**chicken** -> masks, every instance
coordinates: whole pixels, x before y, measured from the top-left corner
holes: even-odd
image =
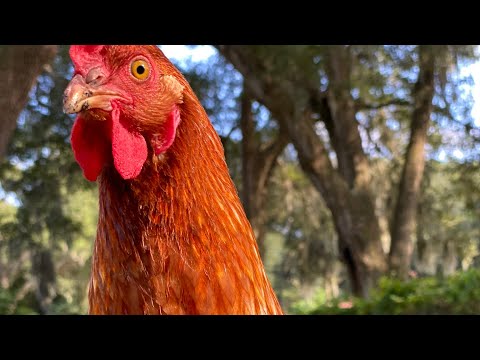
[[[156,46],[83,45],[70,47],[70,55],[76,71],[64,94],[64,112],[78,114],[72,129],[71,142],[74,155],[86,178],[99,183],[99,219],[92,260],[92,270],[88,296],[90,314],[284,314],[266,274],[254,235],[228,171],[221,142],[200,102],[183,76]]]

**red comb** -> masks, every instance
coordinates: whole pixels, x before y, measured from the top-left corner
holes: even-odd
[[[72,61],[75,67],[75,73],[79,73],[84,77],[93,65],[102,63],[102,56],[101,52],[105,45],[71,45],[69,53]]]

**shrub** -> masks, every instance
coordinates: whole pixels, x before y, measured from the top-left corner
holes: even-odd
[[[373,291],[369,300],[355,298],[353,299],[340,298],[330,302],[320,301],[314,304],[308,304],[301,302],[294,304],[290,310],[291,313],[300,314],[348,314],[391,315],[409,314],[428,315],[441,314],[445,315],[452,314],[480,314],[480,270],[472,269],[465,272],[459,272],[447,278],[426,277],[404,281],[388,278],[382,278],[377,289]]]

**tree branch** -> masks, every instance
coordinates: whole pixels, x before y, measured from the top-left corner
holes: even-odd
[[[363,110],[377,110],[394,105],[397,106],[412,106],[412,103],[408,101],[400,99],[393,99],[386,101],[382,103],[373,104],[365,103],[362,99],[359,99],[355,100],[355,108],[357,112]]]
[[[340,172],[351,188],[359,187],[367,189],[370,181],[370,165],[367,157],[363,149],[356,114],[355,104],[351,94],[351,53],[349,48],[339,45],[327,47],[326,66],[326,71],[329,81],[329,86],[327,94],[327,98],[332,120],[331,129],[329,132],[336,151]]]
[[[2,114],[0,120],[0,162],[4,158],[11,136],[16,126],[16,122],[19,115],[27,103],[29,93],[37,78],[41,73],[45,65],[52,61],[57,51],[57,46],[53,45],[14,46],[8,46],[4,45],[0,47],[0,113]]]
[[[320,138],[316,135],[310,115],[299,109],[293,98],[289,96],[289,90],[283,88],[290,87],[290,83],[286,84],[271,74],[264,72],[262,66],[256,56],[247,52],[242,46],[234,45],[217,45],[217,48],[224,57],[233,64],[236,69],[243,75],[245,84],[252,96],[269,109],[273,116],[279,123],[281,132],[287,133],[290,139],[294,144],[299,156],[300,163],[308,175],[313,178],[314,185],[321,191],[327,202],[333,206],[344,201],[338,197],[345,198],[338,194],[342,180],[334,169],[325,147]],[[305,121],[307,116],[309,121]]]

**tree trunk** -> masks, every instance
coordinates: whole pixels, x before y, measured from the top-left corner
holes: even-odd
[[[338,170],[347,182],[350,188],[359,187],[367,189],[370,185],[370,167],[368,159],[363,150],[361,137],[358,128],[358,124],[356,120],[356,112],[355,103],[351,93],[351,63],[349,47],[343,46],[329,46],[326,55],[326,71],[329,81],[329,86],[327,94],[327,98],[330,116],[323,119],[325,123],[337,155],[338,165]]]
[[[245,85],[256,99],[268,108],[281,127],[281,131],[287,133],[298,154],[299,161],[302,168],[324,199],[332,214],[339,239],[340,252],[349,272],[353,293],[366,298],[380,276],[386,271],[386,259],[382,249],[378,220],[375,213],[373,199],[368,188],[368,164],[362,148],[354,111],[350,108],[342,110],[343,106],[353,103],[346,96],[342,78],[332,88],[331,102],[335,108],[328,111],[336,118],[329,125],[336,135],[331,139],[332,144],[336,143],[339,151],[345,153],[344,170],[338,171],[332,164],[325,146],[315,130],[312,118],[312,103],[318,103],[317,99],[312,99],[310,84],[292,83],[291,79],[300,78],[294,74],[286,74],[291,68],[286,68],[284,73],[276,76],[266,71],[267,67],[255,52],[248,47],[220,45],[218,49],[236,68],[244,77]],[[337,61],[335,51],[345,51],[333,48],[332,62]],[[337,89],[344,98],[337,100]],[[348,72],[350,68],[345,64],[341,64]],[[340,76],[347,77],[351,76],[347,73]]]
[[[425,145],[427,141],[427,133],[433,106],[432,101],[434,94],[434,75],[435,67],[433,54],[429,46],[420,45],[419,50],[419,73],[414,92],[414,111],[412,117],[410,139],[406,154],[405,161],[401,178],[392,227],[392,239],[390,255],[390,267],[393,273],[400,278],[404,279],[408,278],[408,274],[411,266],[414,243],[418,198],[425,165]]]
[[[329,86],[323,106],[329,108],[320,112],[328,132],[337,157],[338,165],[337,169],[339,173],[347,183],[350,191],[350,206],[348,210],[354,227],[364,223],[358,230],[340,235],[341,250],[348,268],[355,293],[366,296],[386,267],[386,260],[383,250],[379,220],[375,213],[375,199],[371,191],[371,171],[368,159],[364,151],[356,117],[355,103],[351,93],[351,55],[349,46],[328,46],[326,53],[326,72],[329,82]],[[352,243],[356,244],[359,259],[355,260],[351,252],[353,246],[346,246],[341,243]],[[367,257],[372,257],[380,269],[376,270],[366,265]]]
[[[57,293],[56,288],[56,274],[51,252],[46,249],[35,249],[32,254],[32,274],[35,284],[35,296],[40,314],[46,315],[50,313],[50,307]]]
[[[52,61],[57,50],[57,46],[52,45],[14,46],[1,45],[0,48],[0,111],[1,115],[0,122],[0,162],[5,157],[6,151],[17,121],[19,115],[27,103],[29,93],[37,78],[41,73],[45,65]]]
[[[267,186],[270,179],[278,157],[283,151],[288,143],[287,137],[283,134],[278,134],[276,138],[268,144],[260,145],[256,139],[255,126],[255,122],[252,110],[252,99],[245,89],[241,99],[241,117],[240,122],[242,134],[242,200],[246,214],[253,228],[262,258],[265,254],[265,248],[264,239],[266,231],[265,228],[265,207],[267,192]]]

